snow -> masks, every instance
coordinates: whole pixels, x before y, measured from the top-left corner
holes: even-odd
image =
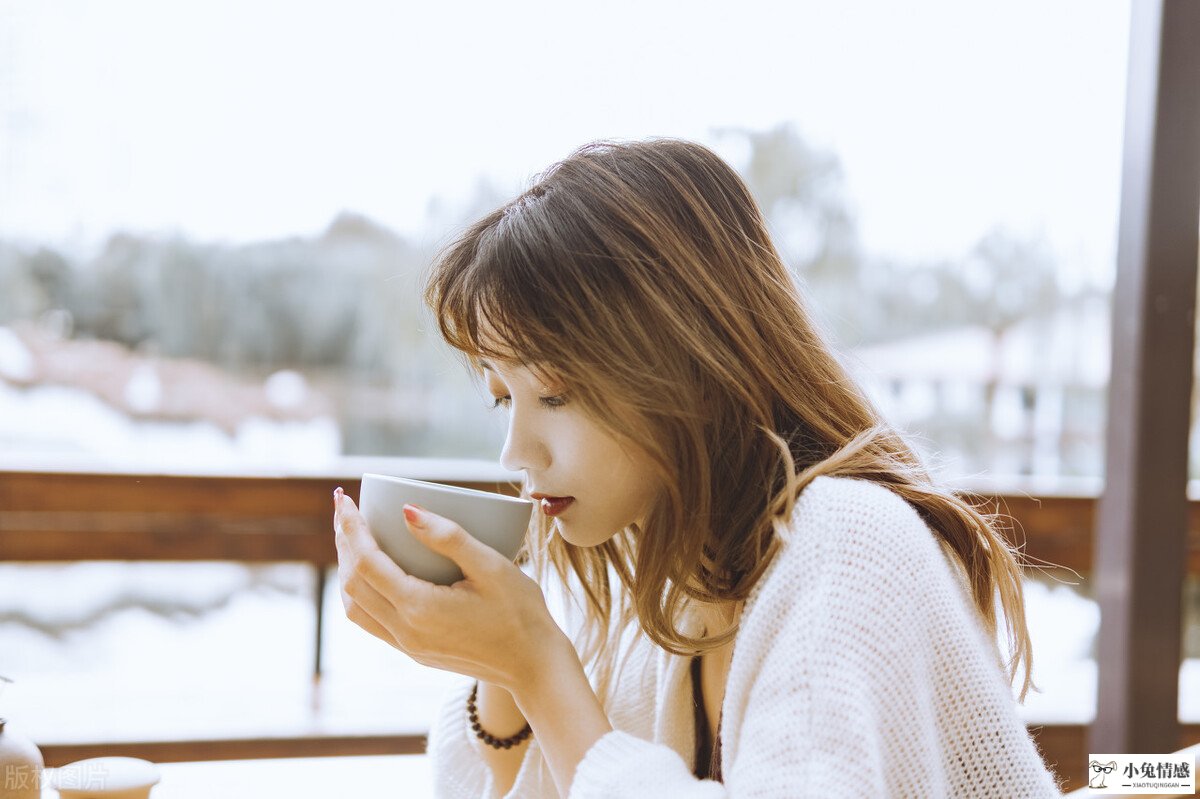
[[[309,391],[307,382],[303,375],[293,370],[280,370],[269,376],[265,382],[265,391],[269,402],[277,408],[286,409],[298,408],[304,401]]]
[[[1024,584],[1027,620],[1033,647],[1033,682],[1041,692],[1031,689],[1020,709],[1021,718],[1030,723],[1089,723],[1095,715],[1097,672],[1090,650],[1099,627],[1100,613],[1098,604],[1068,585],[1026,580]],[[1189,686],[1190,693],[1200,700],[1200,680]]]
[[[124,397],[130,408],[136,412],[143,413],[149,413],[157,410],[161,407],[163,395],[163,389],[161,380],[155,367],[151,364],[145,363],[135,366],[125,388]]]
[[[298,459],[311,464],[330,462],[341,455],[341,435],[336,420],[326,415],[303,421],[281,421],[252,416],[241,422],[232,437],[210,422],[134,421],[87,391],[61,386],[39,386],[21,389],[0,380],[0,451],[7,461],[44,458],[47,453],[101,458],[112,465],[153,462],[164,468],[218,469]],[[153,401],[151,384],[132,389],[146,402]]]
[[[276,735],[309,733],[377,733],[427,730],[444,689],[464,678],[421,666],[346,620],[333,573],[327,582],[325,599],[324,679],[315,689],[312,680],[314,617],[311,568],[294,563],[252,567],[238,564],[82,563],[61,565],[0,564],[0,673],[16,680],[0,698],[0,714],[17,720],[35,740],[133,739],[160,736]],[[1034,681],[1042,692],[1030,692],[1019,712],[1027,723],[1088,723],[1095,714],[1096,666],[1089,652],[1099,624],[1099,607],[1074,586],[1039,580],[1025,581],[1028,623],[1034,647]],[[1188,658],[1181,673],[1180,713],[1183,721],[1200,720],[1200,661]]]
[[[426,730],[442,690],[461,677],[420,666],[346,620],[333,578],[326,583],[323,681],[315,690],[312,679],[314,619],[311,569],[294,563],[252,568],[234,564],[112,564],[0,565],[0,673],[15,680],[0,699],[0,714],[14,720],[35,741],[133,740],[159,737],[270,736],[313,733],[362,734]],[[97,611],[116,605],[96,619]],[[86,628],[72,625],[90,619]]]
[[[34,376],[34,357],[28,348],[14,332],[6,327],[0,327],[0,377],[15,382],[24,382],[32,380]]]

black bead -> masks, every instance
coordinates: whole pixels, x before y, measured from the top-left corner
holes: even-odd
[[[495,749],[509,749],[521,743],[532,735],[532,727],[527,723],[523,729],[513,736],[506,739],[499,739],[484,731],[479,721],[475,701],[478,689],[477,681],[468,699],[467,704],[468,714],[472,729],[476,736]]]

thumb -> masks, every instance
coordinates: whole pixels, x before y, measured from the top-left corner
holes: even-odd
[[[467,577],[477,574],[486,567],[491,558],[500,555],[472,536],[454,521],[412,504],[406,504],[403,509],[408,528],[419,541],[433,551],[455,562]]]

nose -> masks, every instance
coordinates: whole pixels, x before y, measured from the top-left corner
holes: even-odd
[[[528,423],[514,410],[510,416],[505,444],[501,452],[500,461],[501,466],[510,471],[543,471],[550,465],[550,455],[548,449],[534,427]]]

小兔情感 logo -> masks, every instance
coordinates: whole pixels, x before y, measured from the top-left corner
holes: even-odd
[[[1167,754],[1089,754],[1087,793],[1099,795],[1108,794],[1123,794],[1168,795],[1191,794],[1195,792],[1195,764],[1191,755]]]

